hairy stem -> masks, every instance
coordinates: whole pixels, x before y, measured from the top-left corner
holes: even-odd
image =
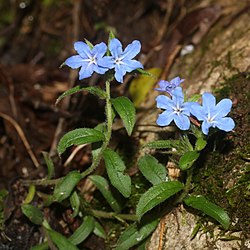
[[[133,221],[137,221],[137,219],[138,219],[136,215],[132,214],[119,214],[112,212],[108,212],[97,210],[88,210],[87,212],[96,217],[100,218],[113,219],[117,219]]]
[[[178,204],[182,202],[183,200],[188,194],[190,190],[192,181],[193,171],[193,166],[191,169],[187,170],[187,177],[185,185],[183,191],[176,201],[175,200],[175,204]]]
[[[107,132],[106,130],[105,140],[102,145],[96,157],[94,158],[93,159],[92,165],[85,171],[81,173],[82,178],[86,177],[88,175],[94,171],[99,164],[102,157],[102,155],[104,151],[107,147],[109,143],[111,138],[112,128],[112,110],[110,96],[110,82],[108,79],[106,82],[106,105],[105,109],[106,113],[106,126]]]

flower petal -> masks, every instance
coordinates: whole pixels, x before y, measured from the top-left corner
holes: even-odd
[[[86,58],[90,58],[91,56],[91,50],[89,46],[85,43],[81,41],[77,41],[79,42],[75,42],[74,45],[75,50],[76,50],[81,57]]]
[[[181,107],[184,101],[184,96],[182,90],[182,88],[180,87],[175,88],[172,92],[172,99],[175,104],[176,107]]]
[[[226,116],[230,111],[232,107],[232,101],[229,99],[223,99],[216,105],[215,110],[216,114],[213,114],[211,113],[212,118],[214,116],[215,116],[219,118]]]
[[[175,114],[171,111],[167,110],[165,111],[161,114],[159,115],[157,120],[156,121],[157,125],[162,126],[168,126],[174,118]]]
[[[93,68],[94,71],[99,74],[103,74],[109,70],[110,69],[106,68],[96,65],[94,65]]]
[[[123,67],[119,66],[121,65],[116,65],[115,68],[115,78],[118,82],[123,83],[123,77],[126,73],[126,72]]]
[[[77,69],[77,68],[81,67],[84,62],[82,57],[78,55],[73,55],[75,56],[72,56],[65,60],[67,61],[63,62],[68,66],[73,69]]]
[[[141,49],[141,45],[140,41],[136,40],[135,39],[132,43],[127,46],[122,54],[122,59],[124,58],[128,59],[132,59],[139,53]]]
[[[157,96],[156,100],[157,104],[157,108],[166,109],[171,110],[169,111],[173,112],[173,101],[168,97],[164,95],[161,95]]]
[[[190,127],[190,121],[188,117],[184,115],[181,114],[177,115],[177,113],[174,117],[174,121],[177,127],[182,130],[188,130]]]
[[[202,104],[207,113],[210,114],[210,112],[214,110],[216,102],[216,100],[214,96],[210,93],[206,93],[208,92],[204,93],[203,92],[202,99]]]
[[[208,134],[209,130],[209,129],[212,125],[212,124],[208,122],[206,121],[207,120],[203,121],[201,128],[202,128],[202,132],[206,135]]]
[[[143,66],[139,61],[133,60],[124,60],[123,62],[122,60],[123,64],[121,64],[121,68],[122,66],[126,72],[130,72],[134,70],[139,68],[143,68]]]
[[[190,106],[190,113],[194,116],[199,120],[201,120],[199,121],[205,120],[207,119],[207,115],[204,109],[204,107],[203,107],[198,103],[193,102]]]
[[[232,130],[235,126],[235,124],[232,118],[228,117],[224,117],[224,118],[219,119],[214,122],[216,127],[217,127],[221,130],[228,132]]]
[[[109,56],[106,56],[97,60],[97,64],[102,67],[106,68],[111,69],[115,67],[115,65],[113,57]]]
[[[116,38],[114,38],[110,41],[109,45],[109,49],[112,55],[115,59],[119,57],[121,55],[122,51],[122,45],[120,41]]]
[[[176,77],[170,81],[170,84],[175,85],[173,86],[178,87],[180,84],[181,83],[185,80],[183,79],[180,78],[180,77]]]
[[[92,48],[92,52],[96,57],[97,58],[102,58],[105,54],[107,51],[107,45],[103,42],[100,43],[94,46],[93,50]]]
[[[94,64],[87,63],[89,64],[82,66],[81,70],[79,72],[79,80],[83,80],[82,79],[90,77],[93,73],[93,70]]]
[[[164,91],[166,90],[164,89],[168,86],[169,82],[164,80],[162,80],[158,82],[159,87]]]

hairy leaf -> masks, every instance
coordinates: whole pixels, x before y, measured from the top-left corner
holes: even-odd
[[[195,150],[200,151],[205,148],[206,144],[207,146],[207,141],[202,138],[198,138],[195,144]]]
[[[142,173],[146,179],[152,183],[154,185],[161,183],[166,181],[166,177],[167,173],[166,168],[156,160],[153,156],[149,155],[144,155],[146,156],[141,157],[138,162],[139,168]]]
[[[141,242],[151,234],[155,229],[159,221],[160,220],[156,219],[154,220],[142,225],[138,225],[137,223],[134,223],[127,228],[122,234],[118,240],[117,245],[115,249],[118,250],[126,250],[130,249],[134,246],[135,246]]]
[[[83,223],[78,227],[75,231],[68,239],[72,244],[77,245],[84,241],[90,234],[94,229],[95,223],[95,221],[93,217],[91,216],[86,216],[84,219]]]
[[[71,194],[73,190],[80,180],[81,178],[81,174],[77,171],[71,171],[57,184],[54,190],[53,197],[54,200],[60,202],[69,197]]]
[[[220,207],[213,203],[209,201],[204,197],[199,195],[200,196],[194,196],[192,195],[185,199],[184,200],[185,204],[196,209],[197,209],[210,216],[217,221],[226,229],[228,229],[230,225],[230,219],[227,213]]]
[[[25,204],[21,206],[22,211],[25,215],[26,216],[27,216],[32,223],[39,225],[41,225],[43,221],[43,215],[41,211],[36,207],[32,205],[28,204]]]
[[[79,250],[75,245],[70,242],[71,241],[66,238],[66,237],[59,233],[53,230],[49,229],[47,229],[47,231],[49,235],[49,236],[54,244],[59,248],[57,249],[74,250]]]
[[[153,148],[154,149],[165,149],[178,148],[180,145],[180,141],[178,140],[157,140],[155,141],[154,141],[144,144],[143,147]]]
[[[80,200],[78,195],[76,191],[74,191],[70,197],[70,203],[73,210],[72,218],[76,217],[78,215],[80,206]]]
[[[181,157],[179,161],[179,165],[180,169],[184,171],[185,170],[189,169],[198,158],[200,154],[196,151],[189,151],[187,152]]]
[[[106,92],[101,89],[98,87],[91,86],[89,87],[84,87],[79,85],[66,91],[61,95],[57,98],[56,102],[56,106],[64,97],[80,92],[81,91],[86,91],[92,94],[97,96],[101,99],[105,99],[106,97]]]
[[[31,248],[30,250],[48,250],[49,248],[48,242],[44,242],[44,243],[39,244]]]
[[[171,181],[167,182],[164,182],[156,185],[152,187],[142,195],[138,203],[136,210],[136,215],[137,215],[139,219],[147,212],[149,211],[156,206],[178,192],[183,189],[183,185],[181,182],[177,181]]]
[[[80,145],[88,143],[91,143],[99,141],[103,141],[105,138],[102,132],[99,131],[95,129],[87,128],[80,128],[71,131],[65,134],[60,140],[58,144],[57,150],[60,156],[68,147],[69,147],[73,145]]]
[[[93,175],[88,178],[97,186],[97,187],[104,197],[109,204],[112,209],[117,213],[119,213],[120,212],[122,208],[116,198],[111,191],[109,185],[108,181],[103,177],[98,175]]]
[[[106,149],[103,154],[103,156],[108,175],[111,183],[123,196],[127,198],[130,196],[131,192],[131,181],[130,177],[126,174],[124,174],[124,172],[126,168],[123,161],[117,153],[110,149]]]
[[[127,131],[128,135],[131,135],[135,123],[136,113],[135,108],[132,102],[126,97],[118,97],[116,98],[111,100],[112,104],[114,108],[121,118]]]
[[[24,204],[29,204],[33,199],[36,193],[36,186],[32,184],[29,186],[29,190],[27,195],[23,203]]]
[[[105,239],[107,238],[106,233],[104,229],[100,223],[96,220],[95,221],[95,226],[93,232],[94,234],[101,238]]]
[[[45,162],[47,166],[48,171],[47,178],[48,179],[50,179],[54,177],[55,170],[53,162],[51,158],[47,152],[42,152],[42,154],[44,158]]]

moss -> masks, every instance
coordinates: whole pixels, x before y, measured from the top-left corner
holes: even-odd
[[[250,139],[249,117],[250,111],[250,81],[249,74],[242,73],[234,76],[223,83],[221,89],[216,90],[217,101],[223,98],[230,98],[233,102],[233,107],[230,116],[235,120],[236,126],[233,132],[229,133],[215,133],[209,141],[210,148],[205,152],[202,166],[196,170],[194,177],[195,186],[193,192],[205,195],[211,201],[222,207],[228,212],[232,222],[230,230],[235,231],[242,231],[245,239],[247,239],[247,235],[250,231],[250,207],[249,203],[250,199],[250,169],[249,165]]]

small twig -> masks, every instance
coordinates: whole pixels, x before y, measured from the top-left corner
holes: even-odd
[[[81,149],[87,145],[89,144],[82,144],[84,145],[80,145],[76,147],[67,159],[63,165],[65,167],[67,167],[76,155]]]
[[[32,161],[36,168],[38,168],[40,165],[35,155],[32,150],[30,145],[22,129],[18,123],[11,117],[1,112],[0,111],[0,116],[4,119],[6,120],[13,125],[21,139]]]
[[[162,250],[163,236],[165,228],[165,218],[163,218],[165,217],[161,218],[160,225],[159,240],[159,242],[157,250]]]

